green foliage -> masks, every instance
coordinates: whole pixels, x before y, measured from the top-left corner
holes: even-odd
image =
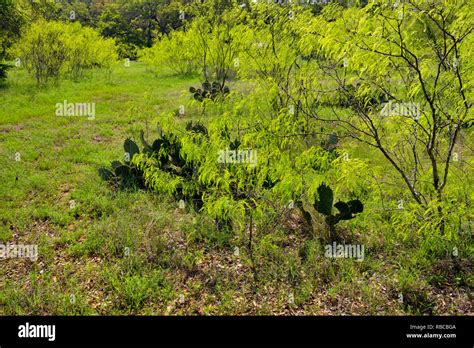
[[[43,84],[48,82],[51,78],[56,79],[59,77],[61,69],[66,58],[67,50],[63,23],[41,21],[31,25],[31,26],[23,36],[23,38],[16,48],[22,63],[26,68],[35,78],[38,84]]]
[[[199,57],[198,48],[196,44],[196,39],[192,31],[175,31],[168,35],[162,35],[156,39],[155,43],[152,47],[143,49],[141,52],[140,59],[145,62],[156,68],[167,67],[178,75],[186,76],[194,74],[199,71]]]
[[[300,40],[300,46],[307,56],[314,52],[323,59],[330,72],[324,75],[329,84],[334,84],[336,94],[328,92],[324,98],[341,100],[340,105],[352,109],[352,114],[347,115],[343,110],[334,108],[334,119],[345,128],[345,133],[379,150],[389,165],[397,172],[399,184],[404,185],[411,197],[431,218],[439,222],[424,231],[446,232],[443,207],[450,200],[459,198],[450,182],[453,175],[465,177],[463,171],[453,162],[454,148],[460,146],[461,129],[472,120],[472,85],[471,58],[462,58],[472,56],[472,20],[468,18],[473,5],[466,2],[440,2],[432,5],[422,1],[412,1],[395,6],[382,1],[373,1],[363,8],[354,7],[346,10],[336,4],[326,7],[310,27],[322,34],[317,37],[306,36]],[[386,112],[388,100],[398,105],[417,105],[415,113],[396,108]],[[410,155],[402,144],[410,143]],[[442,81],[456,81],[444,87]],[[332,78],[333,74],[344,76],[343,79]],[[432,213],[434,207],[439,217]]]
[[[140,48],[144,47],[151,48],[154,40],[156,40],[160,35],[167,34],[172,30],[183,26],[183,21],[179,19],[179,12],[182,8],[178,2],[159,1],[153,0],[148,0],[144,1],[118,1],[105,4],[101,10],[97,20],[97,26],[103,36],[113,38],[118,42],[120,57],[134,59],[138,58]],[[170,54],[174,54],[165,50],[161,53]],[[153,57],[153,51],[148,51],[147,55],[151,54]],[[182,56],[187,54],[181,49]]]
[[[81,77],[85,70],[95,68],[102,68],[110,70],[111,66],[117,61],[117,54],[115,50],[115,42],[111,39],[105,39],[100,36],[98,32],[90,28],[81,26],[77,23],[67,27],[67,50],[66,63],[65,67],[68,74],[75,80]]]
[[[7,50],[20,35],[21,28],[25,23],[25,18],[19,10],[15,2],[11,0],[4,0],[0,2],[0,18],[2,18],[2,23],[0,26],[0,62],[6,57]]]
[[[71,24],[66,24],[58,22],[48,22],[41,20],[32,24],[24,33],[21,40],[13,49],[29,72],[35,77],[38,84],[45,84],[51,79],[58,79],[61,73],[67,74],[74,79],[81,77],[85,69],[100,68],[110,69],[117,59],[113,40],[101,38],[97,32],[90,28],[84,28],[79,23]]]

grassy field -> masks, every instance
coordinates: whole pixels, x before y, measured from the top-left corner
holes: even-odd
[[[420,256],[416,242],[407,241],[402,250],[397,237],[388,235],[358,236],[371,252],[364,262],[325,258],[320,245],[298,229],[298,221],[290,213],[286,224],[272,227],[272,233],[257,235],[255,256],[259,271],[256,283],[250,266],[251,262],[240,237],[218,232],[212,224],[202,221],[192,212],[179,209],[176,202],[143,191],[125,192],[111,189],[98,175],[98,169],[123,156],[123,140],[145,129],[145,134],[153,134],[155,127],[153,120],[160,112],[177,110],[179,105],[189,100],[188,87],[197,82],[196,78],[177,78],[165,73],[153,74],[143,63],[132,63],[131,67],[117,66],[110,77],[100,71],[78,82],[64,80],[40,89],[24,70],[11,70],[8,86],[0,90],[0,164],[2,181],[0,185],[0,243],[35,244],[39,245],[39,258],[36,263],[26,259],[0,260],[0,315],[16,314],[65,315],[92,314],[162,314],[171,315],[194,314],[419,314],[463,314],[472,312],[472,299],[469,294],[470,271],[462,259],[454,261],[450,258],[433,260]],[[54,106],[64,100],[71,102],[95,102],[97,114],[93,120],[82,117],[57,117]],[[187,120],[177,116],[177,123]]]

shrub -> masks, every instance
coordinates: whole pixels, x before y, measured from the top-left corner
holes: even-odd
[[[59,77],[60,71],[66,57],[66,53],[67,49],[65,43],[64,25],[60,23],[54,22],[38,21],[31,26],[24,35],[18,47],[22,63],[31,74],[33,74],[38,84],[42,84],[47,83],[49,79]]]
[[[96,67],[110,69],[113,63],[117,61],[118,57],[115,48],[115,42],[111,39],[105,39],[101,37],[97,31],[87,27],[82,27],[78,22],[73,25],[68,26],[66,43],[67,47],[66,66],[66,71],[72,79],[76,80],[83,76],[83,72],[87,69],[91,69]]]
[[[103,39],[97,32],[90,28],[84,28],[79,23],[69,24],[41,20],[32,24],[25,32],[21,41],[12,49],[21,59],[22,63],[30,73],[34,75],[38,84],[45,84],[51,79],[57,79],[63,72],[76,79],[82,76],[84,70],[96,67],[110,69],[111,65],[118,59],[115,50],[114,41],[110,39]]]
[[[197,47],[192,32],[176,31],[170,36],[162,35],[156,43],[150,48],[144,49],[141,54],[141,59],[151,65],[157,67],[166,66],[178,75],[189,75],[197,72],[199,65],[199,56],[197,52]]]

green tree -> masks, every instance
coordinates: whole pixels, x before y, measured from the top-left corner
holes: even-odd
[[[336,5],[327,6],[313,27],[320,35],[301,39],[301,46],[316,52],[325,58],[320,67],[342,98],[346,100],[351,113],[335,106],[331,117],[322,118],[310,110],[306,111],[321,121],[336,123],[344,129],[345,134],[379,151],[398,174],[413,200],[429,212],[435,227],[443,232],[451,207],[443,211],[443,204],[455,198],[447,190],[450,180],[454,180],[454,173],[462,175],[453,160],[453,154],[463,134],[473,121],[472,106],[472,41],[472,2],[446,2],[428,3],[424,1],[411,0],[394,5],[379,1],[373,1],[364,8],[351,8],[344,11]]]
[[[7,49],[19,38],[21,29],[25,22],[24,16],[17,7],[13,1],[8,0],[0,2],[0,16],[1,20],[0,25],[0,81],[6,79],[7,70],[10,66],[2,62],[9,57],[7,57]]]

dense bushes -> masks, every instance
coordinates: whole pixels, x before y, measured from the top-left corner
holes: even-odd
[[[68,26],[66,33],[68,37],[67,39],[66,72],[74,79],[80,78],[85,70],[95,68],[95,67],[109,69],[117,61],[117,57],[114,45],[114,41],[110,39],[104,39],[99,35],[97,31],[87,27],[82,27],[78,24]]]
[[[40,20],[29,27],[23,35],[22,40],[12,49],[20,59],[22,64],[35,78],[38,84],[44,84],[53,79],[57,79],[62,73],[74,79],[80,78],[86,69],[99,68],[109,68],[116,62],[117,57],[113,40],[101,38],[97,32],[90,28],[84,28],[79,23],[69,24]]]
[[[164,35],[159,37],[155,44],[150,48],[144,49],[141,53],[141,60],[142,60],[155,67],[167,67],[175,73],[179,75],[189,75],[199,71],[199,55],[198,48],[196,44],[196,40],[192,32],[187,31],[175,31],[169,36]]]
[[[437,5],[449,14],[450,30],[463,40],[454,40],[437,28],[438,18],[426,16],[424,4],[407,4],[407,14],[392,19],[388,14],[400,11],[375,1],[363,8],[356,6],[345,8],[335,3],[323,7],[320,15],[314,16],[308,7],[260,3],[217,11],[212,2],[191,5],[195,18],[184,32],[174,33],[149,51],[149,60],[159,55],[159,44],[177,48],[184,38],[193,38],[185,48],[197,47],[202,73],[203,88],[190,88],[199,109],[207,119],[207,136],[196,139],[187,135],[180,138],[182,156],[191,158],[196,167],[195,182],[213,187],[204,198],[204,208],[221,217],[231,217],[242,223],[251,210],[273,209],[291,199],[302,206],[312,205],[318,200],[320,184],[328,184],[345,203],[338,204],[339,215],[328,211],[328,225],[333,231],[335,223],[362,211],[360,205],[351,206],[362,200],[367,213],[385,204],[392,210],[373,213],[367,228],[410,230],[456,238],[457,227],[451,217],[462,213],[470,204],[464,192],[470,180],[454,155],[455,148],[460,149],[459,138],[473,116],[468,98],[472,95],[470,60],[453,57],[455,50],[469,58],[469,22],[457,21],[468,8],[463,5]],[[176,192],[171,186],[179,182],[164,176],[154,162],[139,156],[145,177],[160,192]],[[217,154],[227,149],[234,151],[250,149],[258,151],[258,165],[253,168],[246,163],[238,165],[231,161],[227,166],[218,165]],[[237,68],[240,77],[251,81],[250,93],[232,94],[225,98],[217,98],[219,88],[228,84],[228,71]],[[381,110],[389,100],[419,105],[420,119],[399,113],[386,118]],[[386,52],[394,52],[398,38],[409,35],[411,28],[418,28],[420,22],[426,22],[432,32],[415,39],[404,39],[412,52],[392,56]],[[433,49],[425,53],[431,39],[451,45],[448,64]],[[457,185],[450,184],[452,173],[463,178]],[[442,87],[439,79],[447,81],[452,78],[459,82]],[[368,194],[383,187],[381,198]],[[392,31],[372,31],[376,27],[393,27]],[[275,182],[271,189],[265,188],[264,182]],[[379,151],[366,156],[367,148]],[[468,219],[463,216],[459,224],[466,225]],[[426,131],[430,125],[437,125],[432,132]],[[173,50],[172,55],[180,55],[182,50]],[[231,135],[224,142],[221,133]],[[374,227],[379,218],[383,226]],[[162,115],[159,119],[160,123],[168,118]],[[391,22],[401,21],[400,28]],[[406,154],[408,147],[413,154]]]
[[[141,59],[155,66],[167,66],[179,75],[186,75],[197,72],[201,73],[203,81],[218,81],[223,86],[226,80],[235,76],[239,66],[238,56],[242,45],[242,35],[244,28],[240,23],[240,13],[231,8],[224,10],[226,6],[214,6],[214,2],[199,4],[191,4],[187,9],[193,17],[192,22],[186,25],[183,30],[176,30],[165,36],[160,36],[152,47],[142,51]],[[204,12],[208,17],[199,16]]]
[[[41,21],[32,25],[24,36],[22,42],[18,45],[19,51],[19,56],[22,63],[30,73],[34,75],[38,84],[47,83],[49,79],[54,79],[58,77],[66,57],[67,47],[63,24],[54,22],[45,22]]]

